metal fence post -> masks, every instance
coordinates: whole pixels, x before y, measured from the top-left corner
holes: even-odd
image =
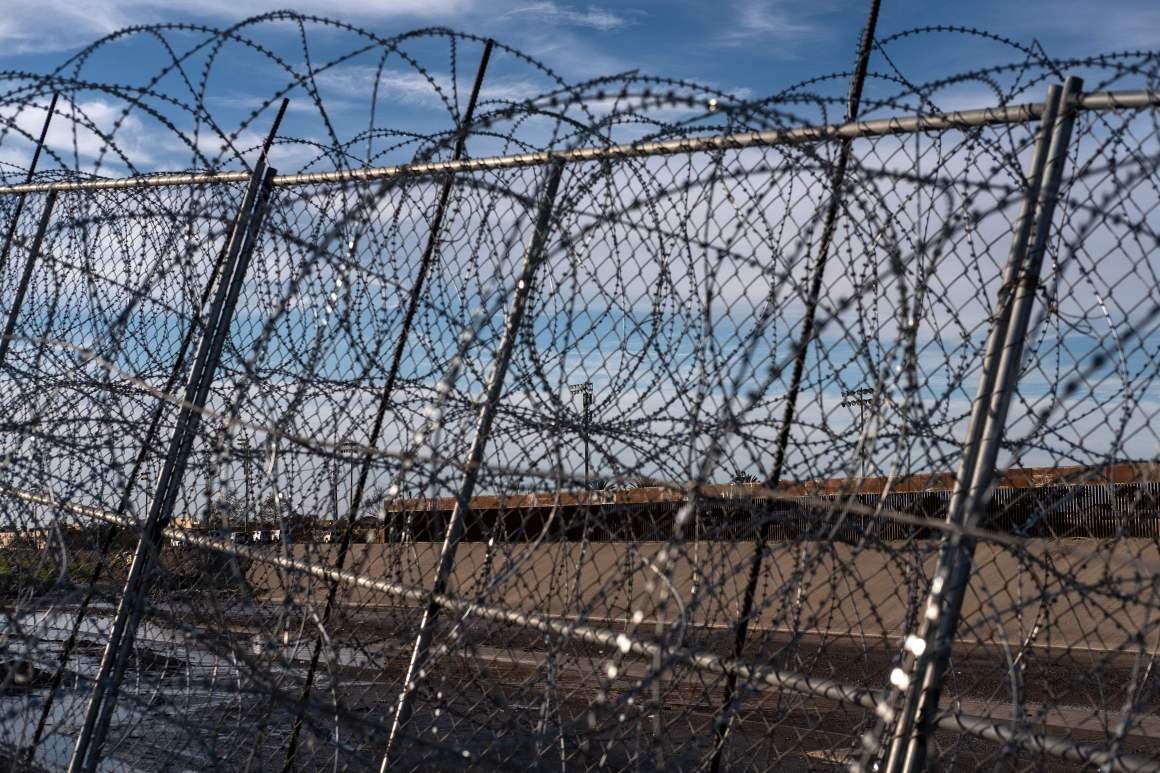
[[[71,630],[63,646],[41,710],[41,715],[31,741],[24,751],[27,764],[31,764],[44,732],[67,666],[75,649],[82,626],[96,591],[96,585],[103,572],[103,562],[118,535],[123,531],[122,527],[107,524],[103,527],[98,549],[98,558],[88,579],[85,595],[78,606]],[[222,248],[191,316],[191,321],[179,345],[177,354],[161,392],[167,394],[173,391],[184,371],[190,348],[198,331],[206,327],[200,313],[209,302],[224,268],[231,236],[226,241]],[[115,513],[121,517],[127,512],[132,498],[134,485],[151,451],[169,402],[159,398],[153,410],[141,443],[129,472]],[[236,218],[230,233],[242,227],[240,219]]]
[[[846,171],[852,152],[852,140],[847,138],[840,141],[838,159],[831,178],[831,189],[817,255],[814,262],[802,323],[802,329],[795,357],[782,420],[776,441],[773,463],[764,485],[774,489],[780,484],[790,433],[795,415],[797,399],[801,388],[807,354],[814,335],[815,318],[826,267],[844,197]],[[734,635],[732,656],[739,659],[744,649],[766,549],[766,537],[759,528],[754,535],[755,545]],[[871,0],[869,13],[859,44],[855,69],[851,77],[845,120],[851,122],[857,119],[880,7],[880,0]],[[724,696],[718,712],[714,735],[714,746],[709,773],[718,773],[732,722],[738,677],[732,671],[726,678]]]
[[[981,376],[947,516],[948,522],[968,529],[973,528],[986,503],[1005,427],[1007,414],[1018,380],[1020,362],[1064,167],[1082,81],[1071,76],[1062,87],[1050,86],[1028,177],[1028,189],[1022,205],[997,306],[997,316],[988,339]],[[908,692],[893,734],[885,770],[893,773],[925,770],[929,737],[933,730],[941,689],[972,566],[976,539],[954,533],[944,541],[919,632],[908,639],[907,650],[914,658],[909,674],[900,670],[892,683]]]
[[[48,130],[60,95],[54,92],[33,154],[30,165],[25,177],[25,185],[32,183],[45,142]],[[26,199],[26,193],[21,192],[18,196],[14,211],[5,234],[3,246],[0,250],[0,274],[5,270],[17,227]]]
[[[411,327],[423,294],[426,278],[435,259],[455,176],[449,173],[444,179],[429,230],[428,238],[404,315],[401,332],[396,343],[369,437],[365,445],[369,448],[376,447],[381,437],[386,412],[390,406],[402,359],[405,354]],[[315,641],[307,674],[298,702],[282,771],[287,772],[293,768],[300,734],[321,655],[323,640],[319,635]],[[344,568],[353,536],[357,514],[362,504],[374,455],[367,453],[363,457],[349,507],[347,522],[339,544],[336,567],[340,571]],[[471,92],[458,129],[452,157],[455,162],[462,159],[482,84],[495,42],[489,38],[485,43]],[[338,583],[331,582],[321,621],[323,629],[330,622],[336,600]]]
[[[464,475],[449,522],[429,600],[421,620],[412,655],[405,677],[395,717],[383,756],[380,771],[387,771],[394,745],[413,712],[414,697],[427,662],[428,652],[440,606],[434,597],[445,593],[464,526],[464,521],[475,486],[511,358],[537,271],[544,259],[555,200],[564,167],[563,161],[554,161],[550,167],[541,193],[533,231],[510,307],[506,315],[504,333],[479,413],[474,437],[466,461]]]
[[[28,288],[57,199],[57,191],[53,190],[47,196],[34,238],[29,249],[22,274],[17,287],[8,315],[0,344],[0,369],[4,366]]]
[[[95,770],[116,703],[120,684],[134,641],[164,530],[171,518],[190,452],[230,325],[236,304],[262,224],[275,171],[267,165],[266,158],[288,103],[284,99],[250,178],[236,224],[230,235],[224,266],[186,384],[183,401],[142,529],[87,707],[84,723],[78,736],[69,768],[70,773]]]
[[[85,596],[81,600],[57,662],[32,739],[24,751],[24,759],[30,765],[43,738],[56,697],[79,636],[104,568],[103,562],[123,528],[107,523],[101,530],[101,540],[97,549],[97,560],[88,578]],[[225,245],[202,292],[201,302],[197,304],[165,384],[161,389],[162,394],[172,392],[184,369],[195,334],[204,326],[200,312],[209,301],[223,268],[229,245]],[[117,515],[124,515],[129,509],[135,483],[153,446],[169,403],[164,399],[159,399],[146,426],[144,438],[135,456],[115,511]]]

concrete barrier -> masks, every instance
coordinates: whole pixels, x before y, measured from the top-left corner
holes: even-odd
[[[673,548],[661,542],[519,543],[498,545],[489,566],[486,543],[472,542],[460,545],[449,592],[524,611],[621,624],[631,619],[681,621],[690,628],[723,628],[735,625],[754,550],[753,543],[699,541],[680,544],[667,570],[657,556]],[[1137,651],[1141,645],[1138,636],[1158,615],[1160,592],[1149,580],[1160,574],[1160,549],[1153,541],[1039,541],[1017,550],[984,543],[976,550],[974,575],[965,602],[959,636],[963,642],[1015,650],[1033,633],[1039,647]],[[861,547],[840,543],[772,543],[762,571],[752,624],[756,630],[793,630],[819,636],[899,639],[922,607],[937,554],[937,543],[928,540],[907,546]],[[367,576],[388,579],[419,589],[430,586],[441,544],[419,543],[351,545],[347,568]],[[326,583],[255,563],[249,567],[249,579],[260,599],[324,602]],[[337,600],[346,607],[399,607],[395,598],[362,588],[342,587]],[[338,552],[334,545],[292,545],[293,558],[332,565]]]

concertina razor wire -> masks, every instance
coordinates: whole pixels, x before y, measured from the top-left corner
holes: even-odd
[[[0,756],[13,769],[589,769],[1160,769],[1160,694],[1154,668],[1160,637],[1160,402],[1158,57],[1140,51],[1066,61],[977,30],[933,28],[864,40],[859,67],[754,99],[636,72],[575,84],[504,44],[436,28],[388,38],[330,20],[279,11],[222,30],[186,24],[132,28],[98,41],[51,73],[5,73],[0,113],[3,335],[0,348],[3,641]],[[915,80],[899,66],[908,45],[934,35],[985,50],[1001,64]],[[274,76],[278,91],[231,114],[222,75],[244,68]],[[160,58],[139,86],[102,82],[100,62],[127,52]],[[383,122],[399,99],[421,106],[434,124],[404,131]],[[357,109],[366,127],[343,138],[330,116]]]

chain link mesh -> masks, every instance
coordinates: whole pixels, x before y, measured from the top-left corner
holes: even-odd
[[[136,29],[104,39],[49,76],[7,75],[0,106],[3,185],[136,178],[134,186],[0,194],[1,222],[15,225],[0,279],[13,330],[1,362],[0,753],[13,768],[64,768],[73,754],[118,604],[141,610],[98,757],[111,769],[632,768],[821,770],[884,765],[943,545],[969,538],[974,559],[934,725],[923,732],[931,764],[948,769],[1160,769],[1157,675],[1160,557],[1158,442],[1158,132],[1156,107],[1078,110],[990,496],[967,527],[945,521],[1021,203],[1039,122],[1027,119],[856,136],[836,195],[833,178],[843,143],[832,136],[730,149],[696,144],[703,138],[835,122],[848,73],[820,78],[761,101],[635,74],[567,85],[547,67],[499,44],[470,126],[461,123],[480,39],[436,29],[385,39],[337,22],[280,12],[222,31],[182,24]],[[1041,101],[1048,84],[1079,73],[1091,92],[1157,89],[1155,56],[1136,53],[1064,61],[973,30],[933,29],[876,40],[861,119]],[[274,70],[312,122],[276,135],[269,161],[277,170],[232,316],[218,325],[210,312],[274,98],[228,133],[212,117],[223,71]],[[566,163],[556,192],[548,163],[517,163],[296,184],[289,175],[449,160],[463,135],[468,159],[649,141],[687,140],[682,151],[609,153]],[[1012,63],[911,81],[896,65],[919,32],[1001,50]],[[162,542],[151,546],[144,524],[188,409],[198,420]],[[143,89],[99,82],[99,62],[149,38],[168,42],[154,78]],[[182,398],[200,340],[224,335],[203,405]],[[388,130],[374,114],[407,97],[440,115],[437,129]],[[374,87],[368,128],[341,140],[327,115]],[[177,146],[200,175],[179,184],[148,184],[159,156]],[[50,93],[63,95],[49,139],[41,172],[24,168]],[[153,566],[141,598],[124,594],[138,544]],[[827,254],[818,254],[833,196],[839,195]],[[300,29],[301,51],[274,32]],[[431,231],[443,190],[447,213]]]

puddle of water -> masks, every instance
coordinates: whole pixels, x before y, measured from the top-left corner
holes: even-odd
[[[196,718],[197,726],[212,727],[216,716],[223,717],[238,710],[248,678],[247,668],[206,650],[204,641],[148,618],[139,626],[136,654],[127,671],[100,770],[121,773],[163,767],[169,771],[182,764],[194,769],[205,769],[214,763],[204,755],[204,745],[212,746],[212,739],[197,737],[197,729],[185,717]],[[92,679],[96,676],[114,610],[111,606],[93,607],[81,628],[62,688],[58,690],[43,739],[33,761],[48,770],[66,768],[83,718]],[[24,659],[51,674],[54,670],[75,619],[75,609],[53,608],[0,619],[0,641],[6,645],[3,657]],[[24,748],[31,740],[48,692],[42,687],[18,695],[0,696],[0,743],[10,748]],[[267,676],[303,671],[311,655],[313,639],[308,629],[303,640],[252,636],[248,654],[258,657]],[[343,668],[380,668],[382,659],[359,648],[342,646],[324,653],[324,658]],[[322,690],[329,680],[328,665],[321,667],[317,684]],[[179,617],[181,610],[175,607],[166,611]]]
[[[182,632],[147,620],[139,627],[137,653],[127,672],[113,720],[107,752],[98,769],[112,773],[133,773],[147,768],[139,767],[143,752],[171,747],[175,750],[197,750],[197,740],[189,735],[179,718],[167,715],[194,709],[202,718],[237,701],[234,691],[201,688],[210,674],[210,684],[222,684],[222,677],[237,676],[238,669],[228,661],[204,650]],[[84,714],[92,680],[97,672],[114,610],[108,608],[95,610],[83,621],[62,687],[58,691],[33,762],[48,770],[61,770],[68,764]],[[50,673],[54,671],[66,639],[75,620],[75,610],[57,609],[33,612],[0,620],[0,641],[5,641],[5,658],[23,659]],[[0,744],[19,750],[31,742],[47,696],[46,686],[17,695],[0,696]],[[176,760],[158,760],[171,770]],[[162,698],[162,707],[156,706],[156,697]]]

